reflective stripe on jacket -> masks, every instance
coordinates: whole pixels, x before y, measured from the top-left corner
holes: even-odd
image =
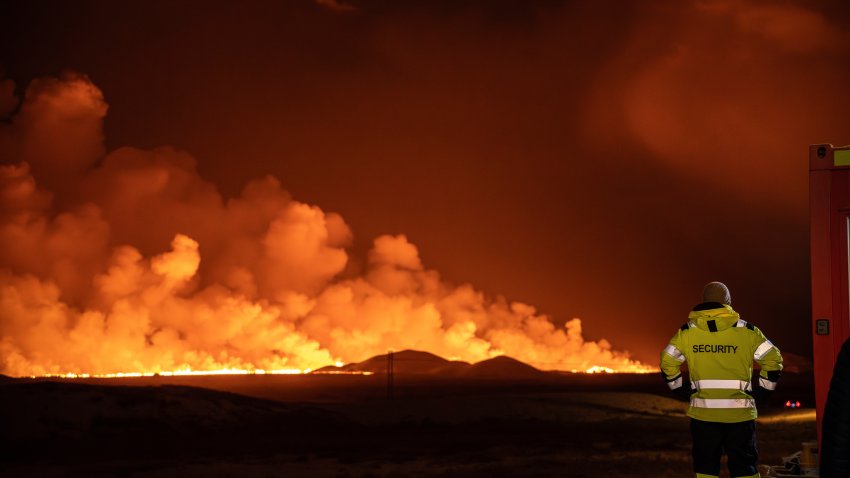
[[[769,341],[758,328],[740,319],[740,315],[727,305],[715,304],[709,309],[692,311],[689,316],[689,322],[681,327],[661,354],[661,368],[671,388],[681,382],[681,364],[687,363],[692,389],[688,416],[699,420],[730,423],[756,419],[757,414],[751,381],[754,360],[758,362],[761,368],[758,386],[770,390],[775,389],[778,372],[782,369],[782,358],[779,349]]]

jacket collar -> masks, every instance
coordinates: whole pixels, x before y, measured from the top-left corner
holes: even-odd
[[[696,305],[689,315],[689,320],[696,325],[699,329],[712,332],[718,332],[734,326],[741,316],[736,312],[730,306],[717,303],[709,302]]]

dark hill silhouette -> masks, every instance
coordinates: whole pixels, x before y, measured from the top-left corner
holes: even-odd
[[[497,379],[538,378],[546,373],[515,359],[505,356],[496,357],[472,364],[461,361],[450,361],[431,353],[412,350],[405,350],[393,354],[394,365],[393,370],[396,375],[410,375],[444,377],[483,378]],[[371,372],[375,374],[387,374],[387,354],[382,354],[358,363],[353,363],[340,367],[330,366],[319,369],[315,373],[352,372]]]
[[[460,361],[451,361],[443,358],[431,353],[412,350],[404,350],[393,354],[394,366],[393,364],[394,372],[401,374],[452,375],[471,366],[468,362]],[[386,373],[387,359],[387,355],[383,354],[369,359],[362,363],[371,369],[377,369],[382,373]]]
[[[530,365],[507,356],[498,356],[474,364],[465,371],[465,375],[470,376],[486,378],[536,378],[546,373]]]
[[[404,350],[393,354],[394,365],[393,369],[395,374],[410,375],[455,375],[470,366],[468,362],[447,360],[432,353],[412,350]],[[316,373],[349,372],[371,372],[377,374],[386,374],[387,368],[387,354],[381,354],[370,358],[362,362],[347,364],[341,367],[330,366],[317,369]]]

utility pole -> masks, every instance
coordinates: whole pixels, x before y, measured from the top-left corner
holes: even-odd
[[[393,395],[394,380],[393,361],[394,363],[393,351],[389,351],[387,355],[387,399],[392,401]]]

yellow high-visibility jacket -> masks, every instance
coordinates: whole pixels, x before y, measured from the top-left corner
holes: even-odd
[[[756,419],[757,415],[751,380],[754,360],[760,364],[761,369],[757,386],[766,391],[774,391],[782,369],[782,357],[778,348],[770,342],[758,328],[740,319],[739,315],[730,306],[714,303],[707,303],[698,305],[689,315],[689,321],[675,334],[661,354],[661,370],[671,390],[688,390],[687,383],[683,383],[681,367],[686,361],[690,377],[690,404],[687,415],[698,420],[731,423]]]

